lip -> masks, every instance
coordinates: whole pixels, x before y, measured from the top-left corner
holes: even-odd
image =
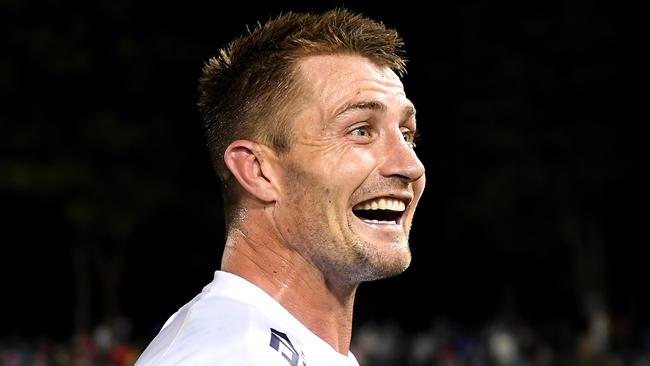
[[[394,223],[386,221],[384,222],[377,221],[377,222],[372,221],[360,218],[355,215],[355,217],[365,224],[370,226],[374,226],[382,228],[386,227],[390,227],[401,228],[402,226],[403,219],[401,217]]]
[[[350,223],[351,225],[351,229],[357,237],[367,243],[372,243],[373,247],[378,248],[386,248],[392,250],[396,248],[403,248],[408,246],[408,234],[403,222],[396,224],[389,224],[385,223],[379,224],[370,223],[355,216]]]

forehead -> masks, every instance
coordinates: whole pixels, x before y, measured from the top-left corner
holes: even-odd
[[[319,77],[336,78],[350,78],[354,79],[358,78],[362,79],[372,77],[387,83],[402,87],[400,79],[390,68],[379,66],[367,58],[358,55],[342,54],[334,54],[332,55],[321,55],[309,56],[301,58],[298,63],[304,74],[302,75],[313,81],[318,81]]]
[[[388,104],[405,104],[410,103],[406,98],[402,82],[396,74],[390,68],[378,66],[367,58],[355,55],[321,55],[304,57],[297,62],[303,84],[307,89],[312,91],[312,95],[321,105],[332,107],[347,103],[356,98],[379,99]]]

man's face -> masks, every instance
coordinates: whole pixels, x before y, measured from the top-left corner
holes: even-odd
[[[412,140],[416,129],[415,112],[412,104],[406,97],[401,81],[391,69],[379,67],[363,57],[347,55],[309,56],[299,61],[300,82],[305,92],[295,114],[290,117],[294,143],[287,153],[279,155],[284,174],[279,179],[283,190],[274,212],[275,221],[285,241],[331,279],[353,283],[391,276],[402,272],[408,267],[411,257],[408,238],[414,212],[425,185],[424,167],[413,150]]]

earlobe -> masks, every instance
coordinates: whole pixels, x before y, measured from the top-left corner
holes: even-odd
[[[246,140],[236,140],[229,145],[224,154],[224,160],[227,167],[244,190],[258,199],[265,202],[272,202],[276,200],[276,192],[274,184],[273,173],[272,168],[267,161],[269,151],[262,146],[252,141]]]

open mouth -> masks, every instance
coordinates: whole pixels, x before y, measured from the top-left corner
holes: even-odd
[[[398,199],[384,198],[378,198],[360,203],[353,208],[353,213],[358,217],[364,221],[372,223],[385,224],[400,224],[402,216],[405,210],[406,206],[404,202]]]

